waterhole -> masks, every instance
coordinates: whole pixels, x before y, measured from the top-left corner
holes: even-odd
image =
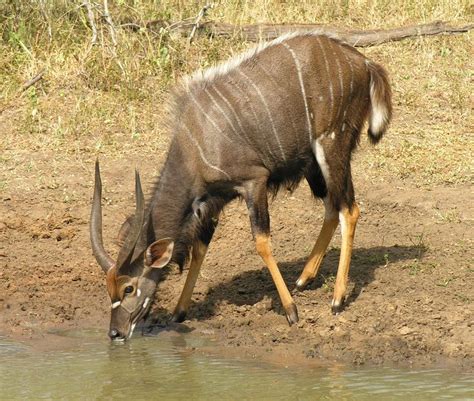
[[[145,400],[384,400],[474,400],[474,379],[472,375],[440,369],[420,370],[385,368],[357,368],[338,365],[315,368],[287,368],[268,364],[253,360],[249,361],[210,355],[198,351],[204,347],[213,347],[212,341],[191,333],[153,336],[136,336],[129,342],[122,344],[112,344],[105,338],[103,331],[86,331],[65,332],[45,337],[45,343],[56,337],[66,339],[53,346],[38,347],[16,342],[0,337],[0,400],[35,400],[39,399],[60,400],[118,400],[122,399]]]

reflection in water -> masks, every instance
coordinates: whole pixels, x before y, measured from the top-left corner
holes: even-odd
[[[95,332],[75,332],[68,350],[44,352],[36,351],[0,338],[0,400],[57,399],[72,399],[197,400],[382,400],[404,399],[402,400],[474,399],[474,379],[470,375],[440,370],[351,369],[337,363],[329,368],[307,369],[285,369],[252,362],[245,362],[198,355],[192,349],[213,344],[190,334],[168,335],[153,337],[136,337],[133,341],[122,344],[111,344]]]

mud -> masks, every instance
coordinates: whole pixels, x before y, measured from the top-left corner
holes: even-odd
[[[295,284],[322,224],[323,206],[311,197],[308,187],[304,183],[293,194],[281,192],[271,205],[272,245],[283,275],[294,296],[301,321],[292,327],[288,327],[272,279],[254,250],[245,204],[233,203],[226,208],[212,243],[195,290],[188,318],[183,324],[169,324],[168,320],[183,286],[187,270],[182,274],[172,267],[159,287],[153,313],[146,323],[145,331],[175,330],[193,331],[214,338],[219,345],[236,355],[288,361],[339,361],[357,364],[384,364],[430,366],[445,364],[471,370],[474,366],[472,263],[473,212],[471,186],[418,188],[408,182],[395,182],[389,177],[369,176],[355,165],[356,189],[361,210],[350,273],[350,286],[345,308],[338,316],[331,315],[330,304],[339,254],[340,234],[336,234],[316,279],[302,292],[294,291]],[[92,192],[93,160],[71,160],[66,157],[40,154],[24,156],[25,160],[33,158],[36,169],[30,176],[19,177],[0,193],[0,333],[21,338],[40,338],[51,328],[101,327],[106,332],[110,307],[103,274],[91,254],[88,235],[89,204]],[[150,189],[163,158],[148,154],[118,160],[102,157],[104,188],[104,227],[106,247],[114,254],[117,250],[114,239],[125,216],[133,211],[133,165],[140,169]]]

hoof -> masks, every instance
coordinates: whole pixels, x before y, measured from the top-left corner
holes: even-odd
[[[342,312],[344,304],[343,300],[341,300],[337,301],[333,299],[331,306],[332,314],[335,315],[340,314],[338,313]]]
[[[286,308],[285,308],[287,320],[290,326],[293,324],[297,323],[299,320],[298,315],[297,308],[295,304],[291,304],[291,305]]]
[[[308,282],[308,280],[305,280],[301,278],[299,278],[296,283],[296,289],[299,291],[303,291],[306,286]]]
[[[181,323],[185,320],[186,316],[186,311],[177,311],[173,313],[171,320],[171,322],[177,323]]]

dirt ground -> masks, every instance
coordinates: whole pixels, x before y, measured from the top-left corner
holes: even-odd
[[[287,324],[271,277],[255,251],[245,206],[237,202],[226,208],[204,264],[187,320],[182,324],[166,324],[184,283],[187,270],[181,275],[177,269],[171,269],[159,288],[153,314],[146,324],[161,330],[195,331],[201,335],[215,338],[232,353],[242,355],[280,355],[284,359],[335,360],[357,364],[390,364],[435,366],[447,363],[465,369],[474,369],[472,231],[473,211],[471,185],[437,186],[427,189],[361,168],[356,154],[354,162],[356,191],[362,214],[358,227],[350,274],[350,288],[345,309],[338,317],[331,314],[330,305],[339,252],[340,235],[338,231],[329,249],[317,279],[302,292],[295,292],[294,297],[299,311],[300,323],[290,328]],[[35,163],[33,178],[17,177],[8,190],[0,192],[0,333],[25,339],[39,337],[51,328],[103,327],[105,342],[110,308],[103,274],[91,254],[88,235],[88,224],[94,161],[25,152],[17,157],[16,163]],[[294,193],[280,193],[271,206],[273,248],[286,282],[292,290],[321,226],[323,213],[322,205],[312,199],[307,184],[303,183]],[[105,157],[101,159],[105,194],[104,217],[105,243],[110,252],[117,252],[114,239],[125,216],[133,210],[133,166],[140,168],[149,189],[163,160],[163,155],[148,154],[115,159]]]

